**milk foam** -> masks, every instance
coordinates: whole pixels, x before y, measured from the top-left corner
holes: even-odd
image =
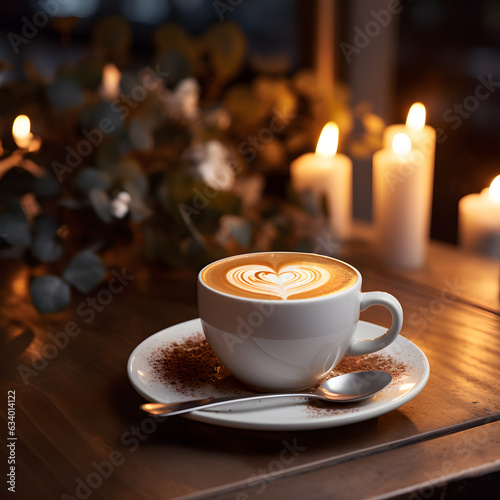
[[[208,266],[202,273],[202,279],[209,286],[222,292],[243,297],[273,300],[290,300],[317,297],[334,293],[350,287],[357,281],[357,274],[350,266],[338,260],[313,254],[306,254],[282,252],[264,252],[255,254],[243,254],[218,261]]]
[[[290,296],[300,293],[304,293],[326,284],[330,278],[330,273],[321,268],[310,265],[293,265],[282,268],[277,273],[272,267],[254,264],[250,264],[243,266],[239,266],[229,270],[226,275],[228,282],[237,288],[251,292],[276,296],[285,300]]]

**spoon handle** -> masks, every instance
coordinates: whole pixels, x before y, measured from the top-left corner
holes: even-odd
[[[201,409],[205,409],[210,407],[221,406],[229,403],[246,401],[270,399],[284,397],[290,398],[291,397],[313,398],[319,396],[306,392],[301,393],[268,393],[253,395],[232,396],[216,398],[209,398],[185,401],[185,402],[165,404],[157,403],[149,403],[139,406],[144,411],[155,416],[170,416],[177,415]]]

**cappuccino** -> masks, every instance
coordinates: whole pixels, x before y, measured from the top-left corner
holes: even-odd
[[[231,295],[253,299],[276,300],[293,300],[314,298],[333,294],[352,287],[356,282],[358,278],[356,271],[348,265],[338,260],[320,255],[285,252],[261,252],[263,253],[244,254],[227,258],[209,265],[203,270],[201,277],[204,283],[215,290]]]

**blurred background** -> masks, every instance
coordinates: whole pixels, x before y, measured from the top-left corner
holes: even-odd
[[[420,100],[427,108],[427,123],[437,130],[431,238],[456,244],[458,201],[466,194],[481,191],[500,171],[497,148],[500,129],[500,4],[492,0],[408,0],[342,1],[334,0],[82,0],[18,0],[5,3],[0,21],[0,135],[5,160],[15,149],[11,126],[17,115],[28,114],[33,134],[41,137],[42,146],[13,165],[5,162],[0,185],[4,236],[16,226],[19,238],[2,237],[2,255],[12,255],[12,248],[29,247],[28,260],[57,267],[62,254],[65,267],[77,250],[88,249],[103,254],[106,250],[135,240],[150,259],[172,267],[182,267],[186,260],[195,267],[228,253],[275,248],[309,250],[300,230],[309,223],[298,211],[290,188],[289,163],[300,155],[314,150],[322,126],[331,119],[340,124],[340,150],[353,159],[353,218],[368,222],[372,221],[371,156],[381,145],[381,132],[388,123],[404,123],[410,106]],[[112,120],[113,132],[103,130],[92,150],[84,154],[84,142],[106,117]],[[118,72],[119,86],[105,95],[105,66],[111,64]],[[146,69],[162,85],[139,96]],[[208,180],[226,175],[229,180],[224,186]],[[79,161],[67,156],[80,146]],[[283,124],[266,137],[271,123]],[[230,173],[215,164],[232,164]],[[25,215],[16,213],[18,201]],[[210,188],[222,195],[208,196]]]

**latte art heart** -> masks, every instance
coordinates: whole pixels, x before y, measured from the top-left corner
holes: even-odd
[[[241,254],[222,259],[206,266],[201,272],[200,279],[203,284],[219,292],[237,297],[260,300],[285,300],[289,301],[318,298],[338,293],[353,286],[358,279],[357,272],[347,264],[335,259],[315,254],[288,252],[255,252],[257,253]]]
[[[240,266],[229,270],[226,275],[227,279],[233,286],[249,292],[267,295],[276,296],[284,300],[293,295],[306,292],[319,287],[327,283],[330,277],[329,272],[324,269],[307,264],[303,265],[295,265],[282,268],[279,273],[270,267],[264,265],[248,264],[250,265]]]

